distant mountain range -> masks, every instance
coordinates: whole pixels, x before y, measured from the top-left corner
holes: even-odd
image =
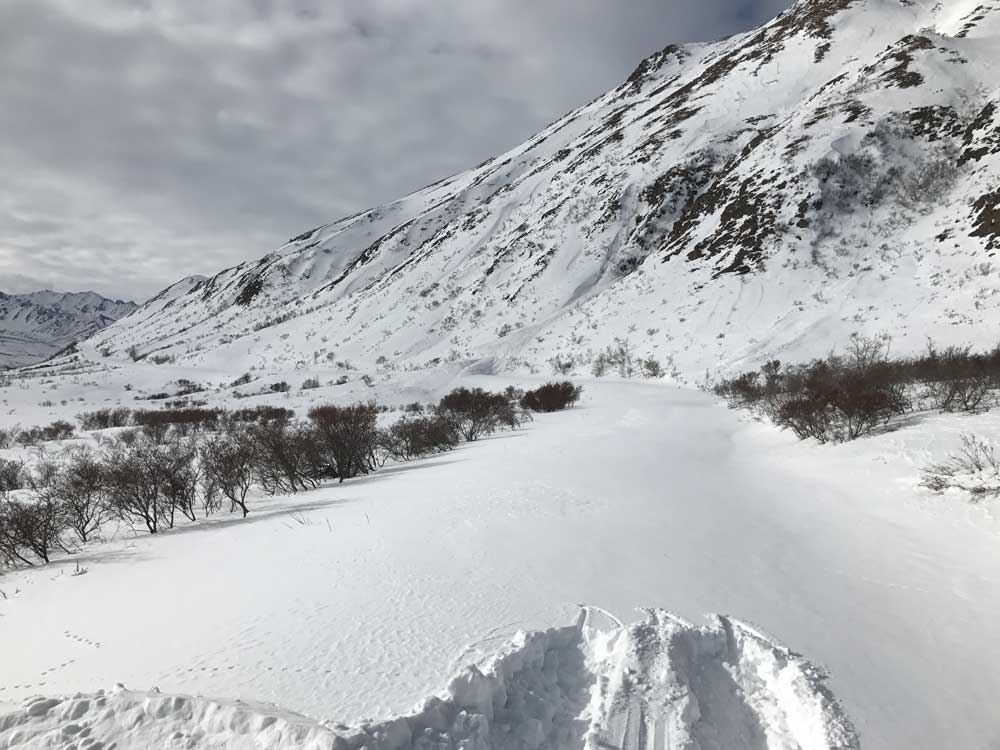
[[[72,343],[90,337],[105,327],[139,308],[134,302],[107,299],[93,292],[67,293],[40,291],[28,294],[10,295],[0,292],[0,368],[10,368],[39,362],[57,353]]]
[[[550,373],[555,359],[566,372],[586,373],[607,346],[622,346],[688,378],[758,364],[771,357],[794,361],[824,354],[854,333],[892,333],[897,351],[924,347],[929,336],[941,343],[995,344],[1000,316],[1000,48],[1000,0],[802,0],[774,20],[751,32],[716,42],[669,47],[647,59],[616,89],[562,118],[519,147],[404,198],[303,233],[258,261],[177,283],[85,344],[79,357],[108,364],[153,355],[187,366],[299,368],[334,360],[417,368],[443,361],[476,363],[478,369]]]

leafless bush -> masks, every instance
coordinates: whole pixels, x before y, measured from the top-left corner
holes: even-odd
[[[0,458],[0,498],[6,498],[11,492],[25,488],[24,465],[22,461],[6,459]]]
[[[250,431],[255,449],[255,476],[264,491],[271,495],[282,493],[295,493],[316,488],[324,475],[328,474],[318,447],[318,441],[312,431],[289,420],[275,419],[254,424]]]
[[[595,377],[603,377],[611,369],[616,369],[621,378],[632,378],[636,372],[636,362],[632,347],[629,340],[615,337],[613,344],[608,346],[605,350],[597,355],[592,364],[592,372]]]
[[[975,500],[988,496],[1000,495],[1000,459],[996,454],[995,447],[971,434],[963,434],[961,438],[962,446],[960,450],[941,463],[930,465],[923,470],[921,484],[935,492],[940,493],[953,488],[969,492]]]
[[[175,516],[178,511],[191,522],[197,520],[195,510],[197,504],[201,475],[196,448],[190,440],[174,439],[168,441],[156,451],[157,456],[156,469],[160,475],[160,489],[161,501],[159,505],[162,520],[172,529],[175,524]]]
[[[136,410],[133,415],[134,425],[141,427],[184,424],[200,427],[210,427],[216,424],[223,415],[222,409],[192,408],[176,408],[174,409],[146,410]]]
[[[467,441],[475,441],[504,427],[516,427],[520,422],[515,407],[504,394],[488,392],[480,388],[470,389],[463,387],[454,390],[441,399],[436,409],[438,415],[453,420],[462,438]]]
[[[538,412],[552,412],[565,409],[575,404],[579,399],[582,393],[582,387],[567,381],[556,383],[548,383],[535,389],[527,391],[520,399],[520,404],[522,408]]]
[[[131,444],[118,443],[104,455],[104,461],[107,473],[107,489],[109,509],[122,520],[134,526],[140,522],[151,535],[159,532],[165,508],[161,492],[163,473],[161,469],[161,457],[157,446],[143,440],[137,440]]]
[[[228,415],[229,418],[238,422],[249,422],[282,420],[291,420],[294,416],[294,412],[286,408],[267,405],[258,405],[254,407],[237,410]]]
[[[379,467],[378,450],[381,442],[377,424],[378,407],[374,402],[344,407],[330,405],[320,406],[312,409],[309,414],[326,465],[333,468],[339,481],[375,471]]]
[[[390,426],[383,437],[383,444],[388,454],[396,460],[410,460],[424,456],[443,452],[453,449],[460,441],[458,431],[454,422],[441,414],[430,416],[405,416]]]
[[[107,475],[104,465],[90,450],[83,449],[74,452],[60,470],[55,480],[55,490],[66,514],[67,525],[75,532],[81,543],[86,543],[98,532],[107,514]]]
[[[248,428],[233,424],[222,433],[209,439],[201,448],[201,462],[207,482],[215,492],[219,492],[229,500],[233,509],[237,507],[242,511],[244,518],[248,513],[246,498],[253,484],[254,474],[255,446]]]
[[[713,391],[738,406],[747,407],[794,431],[801,438],[814,438],[822,442],[853,440],[870,433],[913,408],[914,384],[934,378],[943,379],[941,368],[927,358],[895,359],[890,358],[890,342],[887,337],[869,338],[853,336],[845,356],[832,355],[809,364],[783,368],[777,360],[766,363],[759,371],[746,372],[716,384]],[[968,403],[981,402],[984,395],[977,396],[971,392],[960,394]]]
[[[665,375],[662,365],[656,358],[650,356],[639,361],[639,365],[642,376],[649,379],[656,379],[661,378]]]
[[[66,528],[66,518],[62,508],[55,499],[47,495],[42,495],[30,501],[7,500],[0,503],[0,554],[11,560],[19,561],[31,565],[32,561],[25,555],[33,554],[43,562],[48,564],[52,552],[59,548],[65,549],[61,542],[61,537]]]
[[[84,430],[101,430],[127,426],[131,424],[132,412],[129,408],[120,407],[112,409],[108,408],[80,414],[77,418]]]
[[[575,365],[575,360],[571,357],[564,359],[560,356],[556,356],[550,360],[553,370],[556,375],[567,375],[571,373]]]
[[[248,384],[254,380],[253,376],[249,373],[245,373],[230,384],[230,387],[234,388],[243,386]]]

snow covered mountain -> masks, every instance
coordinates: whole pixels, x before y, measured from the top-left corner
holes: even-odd
[[[549,372],[554,357],[581,373],[615,338],[685,377],[746,365],[776,356],[789,361],[822,354],[854,332],[894,334],[897,349],[924,347],[928,336],[943,343],[993,344],[1000,308],[1000,77],[1000,0],[802,0],[760,29],[717,42],[669,47],[644,61],[624,83],[505,154],[390,203],[303,233],[272,253],[206,278],[186,278],[88,341],[81,356],[99,361],[155,356],[204,367],[303,367],[335,359],[411,367],[441,361],[479,361],[479,369]]]
[[[139,308],[134,302],[107,299],[93,292],[67,293],[41,291],[22,295],[8,295],[0,292],[0,368],[15,367],[38,362],[52,356],[71,343],[91,336],[111,323]]]

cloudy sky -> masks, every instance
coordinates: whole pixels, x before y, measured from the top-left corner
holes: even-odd
[[[518,144],[556,117],[615,86],[647,55],[669,43],[721,37],[751,27],[783,10],[790,0],[211,0],[0,0],[0,290],[17,292],[46,287],[141,299],[185,275],[207,273],[263,254],[306,229],[399,196]]]

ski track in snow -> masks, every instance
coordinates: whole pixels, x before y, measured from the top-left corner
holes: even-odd
[[[790,750],[851,750],[859,747],[855,730],[823,683],[823,675],[803,659],[737,621],[719,616],[709,627],[696,627],[662,610],[649,610],[641,623],[608,631],[587,628],[584,614],[575,626],[517,634],[508,646],[479,665],[469,666],[451,680],[447,689],[404,716],[354,725],[319,723],[273,707],[129,690],[119,685],[107,693],[27,700],[21,709],[0,717],[0,747],[78,750],[136,750],[147,748],[219,748],[431,750],[460,747],[466,750]]]

